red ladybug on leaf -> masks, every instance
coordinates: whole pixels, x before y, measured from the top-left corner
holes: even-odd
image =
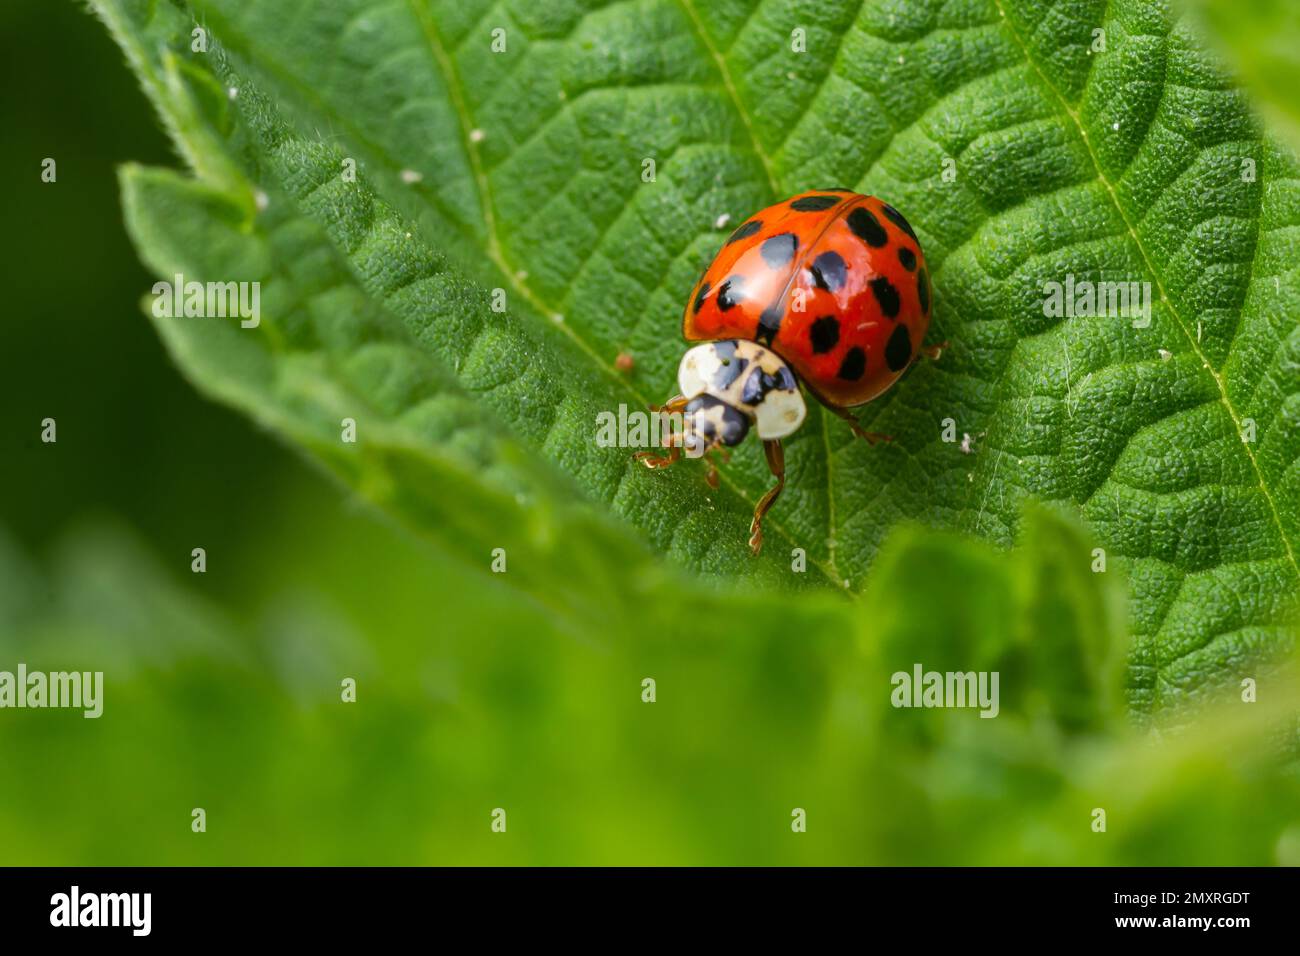
[[[655,410],[683,414],[683,429],[667,438],[667,453],[641,452],[637,456],[647,468],[665,468],[678,461],[684,449],[692,456],[739,444],[753,427],[758,433],[776,483],[755,506],[749,543],[754,555],[762,549],[762,519],[784,488],[784,459],[780,440],[797,430],[806,414],[800,383],[867,442],[890,441],[890,436],[865,431],[848,410],[885,392],[922,353],[936,359],[944,345],[921,348],[930,321],[931,291],[926,262],[915,233],[898,210],[876,198],[836,189],[806,192],[756,213],[731,234],[693,291],[682,318],[685,340],[708,343],[688,349],[678,370],[679,394]]]

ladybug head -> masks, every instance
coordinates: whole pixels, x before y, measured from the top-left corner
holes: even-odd
[[[767,348],[747,340],[725,340],[698,345],[688,350],[679,366],[678,383],[681,395],[688,400],[684,412],[684,448],[688,455],[697,456],[718,445],[733,446],[742,442],[753,426],[762,440],[783,439],[800,426],[806,415],[806,407],[793,371],[780,357]]]

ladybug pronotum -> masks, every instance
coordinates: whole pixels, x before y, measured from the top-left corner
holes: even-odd
[[[877,198],[837,189],[803,193],[753,214],[731,234],[691,294],[683,315],[683,338],[702,343],[687,350],[678,371],[679,394],[655,410],[683,415],[682,430],[665,438],[667,453],[641,452],[636,457],[649,469],[665,468],[679,460],[683,448],[694,457],[739,444],[753,428],[757,433],[776,483],[756,504],[748,542],[755,556],[762,550],[762,520],[784,488],[784,457],[781,440],[796,431],[807,414],[799,383],[869,443],[893,440],[888,436],[864,430],[848,410],[881,395],[923,354],[936,359],[944,345],[921,348],[930,321],[931,291],[925,259],[914,231],[899,212]],[[716,483],[716,471],[710,466],[709,481]]]

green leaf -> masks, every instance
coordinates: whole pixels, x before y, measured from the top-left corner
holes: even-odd
[[[507,441],[550,460],[527,469],[542,486],[569,481],[658,549],[697,569],[781,586],[810,580],[860,591],[888,531],[905,519],[1011,543],[1026,499],[1079,508],[1102,540],[1108,572],[1128,579],[1133,649],[1128,698],[1143,713],[1217,694],[1284,654],[1293,641],[1300,503],[1300,175],[1294,155],[1266,136],[1188,24],[1150,2],[1052,4],[1020,0],[731,5],[662,0],[610,4],[445,2],[288,4],[274,0],[195,0],[189,8],[221,44],[190,53],[191,20],[170,6],[96,0],[204,188],[222,196],[230,231],[267,244],[278,229],[305,234],[330,265],[330,289],[352,314],[369,315],[378,354],[367,364],[345,338],[318,349],[321,332],[295,311],[304,294],[289,277],[303,253],[290,245],[273,283],[284,309],[237,347],[278,381],[294,366],[303,390],[331,395],[344,384],[400,420],[439,366]],[[758,563],[743,548],[749,510],[769,481],[756,448],[743,449],[711,495],[692,466],[652,475],[593,442],[595,413],[666,397],[681,348],[676,329],[682,299],[734,221],[787,193],[836,185],[881,195],[905,212],[923,241],[935,283],[935,338],[953,347],[861,412],[864,423],[899,440],[869,449],[830,416],[816,413],[788,445],[789,480]],[[1044,307],[1046,282],[1144,282],[1153,300],[1148,328],[1129,317],[1049,317]],[[201,241],[166,214],[168,200],[128,190],[128,210],[144,255],[155,267],[197,256]],[[211,391],[240,376],[235,348],[198,355],[173,341],[173,351]],[[221,393],[295,436],[301,411],[273,388],[255,398]],[[445,435],[411,431],[418,456],[443,456]],[[393,343],[404,357],[407,389],[385,389]],[[808,551],[809,575],[789,572],[793,547]],[[509,316],[489,311],[492,288],[506,290]],[[619,352],[636,360],[630,380],[613,368]],[[358,183],[340,178],[343,157],[358,161]],[[391,470],[395,497],[420,494]],[[943,441],[946,420],[971,441]],[[793,30],[806,31],[806,53],[792,49]],[[655,181],[642,181],[643,160],[655,159]]]

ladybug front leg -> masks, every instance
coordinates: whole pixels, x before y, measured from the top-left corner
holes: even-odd
[[[650,451],[639,451],[632,457],[650,469],[661,469],[669,467],[678,461],[681,457],[684,434],[671,432],[664,437],[663,445],[669,449],[667,455],[660,455]],[[683,412],[689,400],[681,395],[676,395],[661,406],[651,405],[648,409],[655,414],[678,414]]]
[[[865,440],[873,446],[878,442],[892,442],[894,437],[886,434],[866,431],[848,409],[826,406],[831,411],[849,424],[854,434]]]
[[[662,405],[653,405],[647,406],[652,413],[666,413],[671,414],[683,412],[689,401],[686,397],[679,394],[670,399]]]
[[[654,470],[666,468],[676,463],[681,458],[681,450],[680,443],[671,444],[666,455],[658,455],[651,451],[640,451],[634,454],[634,459],[640,462],[647,468]]]
[[[785,467],[783,449],[780,440],[767,440],[762,443],[769,468],[777,480],[776,485],[767,491],[756,505],[751,523],[749,545],[752,553],[756,556],[761,552],[763,537],[761,525],[762,519],[771,508],[783,490],[785,482]]]

